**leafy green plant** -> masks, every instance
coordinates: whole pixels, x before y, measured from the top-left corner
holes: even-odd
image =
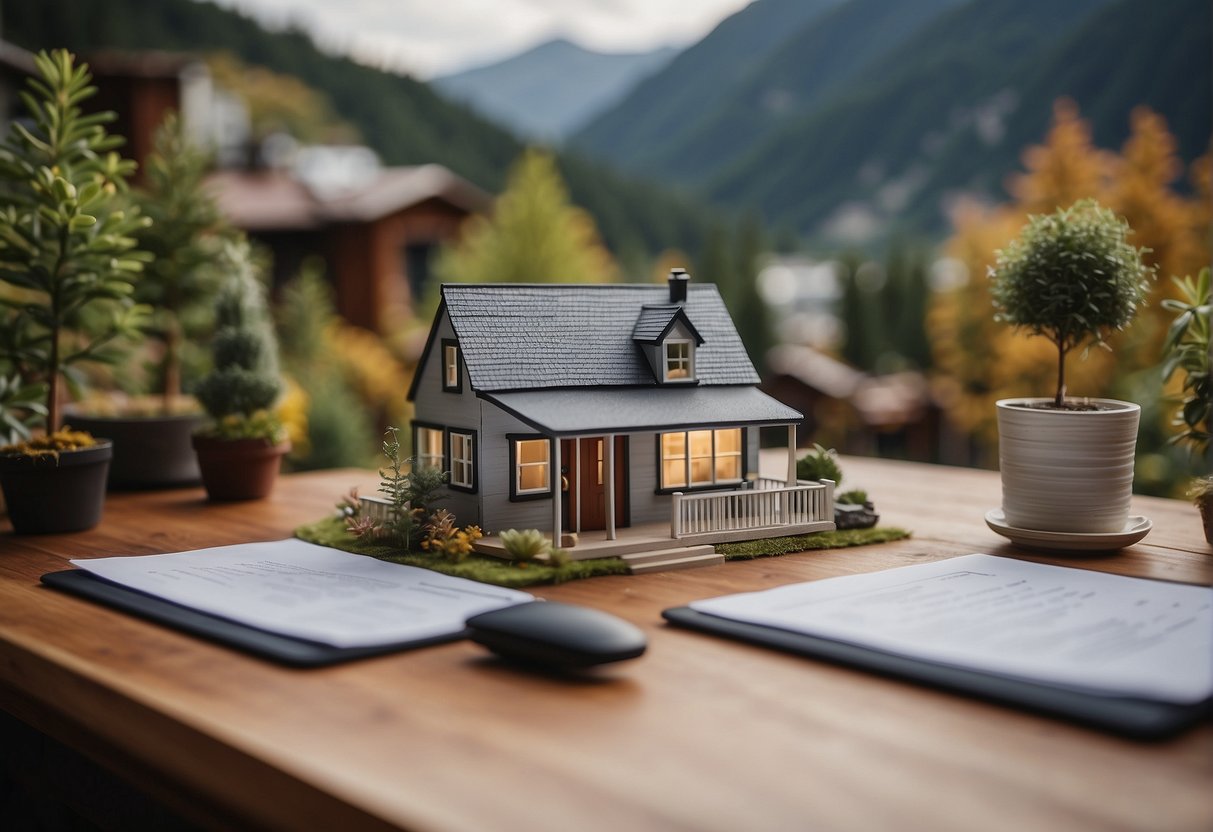
[[[521,563],[537,561],[546,561],[551,564],[559,566],[569,563],[568,552],[555,546],[537,529],[520,530],[508,529],[500,532],[498,536],[509,559]]]
[[[356,537],[390,541],[409,552],[419,532],[425,532],[421,519],[427,516],[429,506],[438,499],[438,491],[447,481],[447,473],[435,468],[412,466],[413,460],[404,458],[398,427],[389,427],[385,432],[382,450],[388,465],[379,471],[381,481],[378,490],[388,501],[388,508],[382,517],[377,518],[364,514],[355,493],[343,499],[338,508],[346,520],[346,529]],[[478,527],[468,527],[480,535]]]
[[[869,495],[865,490],[859,489],[853,489],[836,495],[835,502],[840,504],[855,505],[862,505],[869,501]]]
[[[30,438],[33,422],[46,416],[46,407],[43,400],[46,394],[45,384],[26,384],[19,375],[8,376],[0,375],[0,446],[7,446]]]
[[[1135,248],[1126,241],[1131,230],[1126,221],[1089,198],[1048,215],[1032,215],[1017,239],[996,253],[996,265],[989,269],[996,319],[1052,340],[1058,351],[1057,384],[1053,405],[1064,409],[1066,392],[1065,361],[1068,353],[1085,344],[1108,348],[1107,336],[1126,327],[1143,301],[1155,268],[1143,262],[1144,249]]]
[[[797,461],[796,468],[796,474],[798,479],[814,481],[825,479],[832,480],[837,486],[842,480],[842,471],[837,459],[837,453],[832,449],[827,449],[819,444],[815,444],[813,449]]]
[[[135,299],[151,308],[151,320],[147,332],[163,344],[162,357],[157,366],[158,386],[163,396],[163,413],[171,414],[174,402],[182,395],[184,355],[190,344],[213,324],[210,307],[223,275],[221,269],[223,243],[232,241],[232,232],[223,221],[215,201],[202,186],[209,167],[209,156],[190,144],[176,115],[170,115],[156,132],[154,151],[146,163],[145,186],[134,194],[143,214],[154,221],[136,235],[141,248],[154,256],[135,288]]]
[[[150,222],[124,200],[134,164],[113,151],[123,140],[106,132],[104,125],[115,117],[111,112],[82,115],[81,103],[96,93],[88,69],[64,49],[36,56],[37,73],[21,96],[33,119],[30,126],[14,121],[0,149],[0,280],[13,290],[0,298],[0,328],[5,330],[3,363],[20,378],[20,393],[9,395],[5,424],[20,434],[44,413],[48,433],[61,428],[60,387],[64,378],[77,381],[76,366],[88,361],[116,361],[118,338],[138,338],[148,310],[133,300],[134,282],[151,255],[137,249],[136,233]],[[30,389],[45,391],[45,404],[41,409],[27,406]]]
[[[198,384],[196,395],[215,423],[203,433],[217,438],[240,439],[256,438],[276,443],[286,438],[282,422],[270,411],[283,390],[277,367],[276,342],[269,318],[264,292],[247,241],[237,241],[224,248],[224,262],[229,274],[221,288],[216,307],[217,330],[213,340],[214,370]]]
[[[1164,384],[1178,371],[1183,371],[1183,384],[1180,406],[1171,423],[1180,430],[1172,439],[1171,443],[1187,443],[1200,454],[1208,447],[1211,433],[1210,414],[1213,407],[1213,376],[1210,369],[1210,338],[1212,309],[1210,269],[1206,266],[1194,280],[1191,276],[1172,278],[1180,292],[1181,298],[1169,298],[1162,301],[1162,306],[1175,314],[1162,348],[1165,356],[1162,372]]]

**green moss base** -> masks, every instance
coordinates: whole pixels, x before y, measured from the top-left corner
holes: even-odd
[[[515,588],[544,584],[554,584],[593,576],[629,574],[628,566],[621,560],[613,557],[573,561],[561,566],[516,563],[498,558],[473,554],[457,564],[426,553],[402,553],[394,546],[358,540],[345,530],[343,519],[332,517],[297,528],[294,535],[305,541],[392,562],[428,568],[438,572],[496,585]],[[880,543],[907,538],[911,533],[897,528],[873,528],[827,532],[730,544],[719,544],[716,548],[729,560],[741,560],[811,550],[849,547]]]

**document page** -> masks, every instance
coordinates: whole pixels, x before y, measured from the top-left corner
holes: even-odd
[[[157,555],[71,560],[73,565],[112,582],[207,613],[274,632],[340,647],[371,646],[460,633],[467,618],[479,613],[533,600],[527,593],[448,576],[421,568],[396,564],[292,539]]]
[[[1102,694],[1187,704],[1213,697],[1213,588],[1174,584],[977,554],[932,563],[799,584],[691,603],[694,610],[720,617],[828,638],[907,656]]]

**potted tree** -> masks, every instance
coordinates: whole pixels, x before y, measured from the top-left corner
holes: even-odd
[[[79,404],[70,415],[74,425],[114,441],[114,454],[109,475],[110,488],[167,487],[197,483],[201,477],[190,439],[206,420],[196,398],[184,394],[183,370],[197,355],[187,355],[191,345],[213,326],[213,302],[220,278],[219,257],[223,241],[231,236],[203,182],[209,163],[207,156],[189,143],[176,116],[170,115],[157,131],[154,153],[148,158],[143,187],[134,191],[136,202],[153,223],[137,234],[140,248],[154,256],[135,288],[135,299],[151,308],[151,317],[146,333],[151,377],[134,388],[154,391],[155,395],[110,396]]]
[[[1067,356],[1080,348],[1107,347],[1107,336],[1127,326],[1143,301],[1153,269],[1142,261],[1144,251],[1128,244],[1129,225],[1121,218],[1092,200],[1083,200],[1051,214],[1031,217],[1018,238],[996,253],[996,265],[990,269],[991,291],[997,319],[1052,341],[1057,349],[1057,389],[1051,398],[1008,399],[997,402],[1005,524],[1013,528],[1073,534],[1115,534],[1125,530],[1129,511],[1140,406],[1108,399],[1068,399],[1065,373]]]
[[[226,245],[224,257],[229,273],[221,287],[216,308],[217,329],[213,341],[214,369],[198,383],[196,394],[213,423],[192,437],[204,485],[211,500],[239,500],[263,498],[271,491],[283,457],[291,448],[283,425],[272,410],[282,390],[277,361],[277,345],[269,317],[264,290],[259,281],[248,243],[243,240]]]
[[[1164,299],[1161,306],[1176,314],[1164,343],[1163,382],[1167,382],[1179,371],[1183,377],[1179,406],[1171,423],[1179,430],[1171,442],[1188,445],[1192,452],[1204,459],[1206,473],[1208,469],[1207,453],[1213,426],[1210,421],[1213,410],[1213,374],[1211,370],[1211,317],[1213,310],[1210,270],[1207,266],[1196,277],[1173,278],[1181,297]],[[1213,477],[1207,474],[1193,480],[1190,493],[1202,515],[1206,540],[1213,544]]]
[[[0,148],[0,187],[5,201],[0,213],[0,280],[7,289],[0,300],[2,364],[9,370],[5,423],[19,441],[0,449],[0,478],[14,530],[25,533],[77,531],[95,526],[102,513],[106,472],[113,446],[84,433],[61,429],[61,385],[83,362],[115,359],[114,344],[122,335],[137,336],[145,311],[132,300],[133,280],[149,257],[137,249],[133,233],[145,223],[136,208],[125,207],[121,198],[134,165],[112,151],[122,141],[103,129],[112,113],[82,115],[79,104],[94,93],[86,65],[77,66],[71,53],[60,50],[36,56],[37,75],[23,97],[33,124],[14,123]],[[45,391],[43,402],[34,407],[31,398],[32,390]],[[31,436],[31,428],[44,421],[44,436]]]

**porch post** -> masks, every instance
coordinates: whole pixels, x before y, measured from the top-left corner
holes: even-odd
[[[795,424],[788,425],[788,454],[787,487],[795,487],[797,478],[796,473],[796,457],[797,429]]]
[[[575,491],[576,496],[575,505],[575,521],[574,530],[580,534],[582,525],[581,518],[581,475],[580,466],[582,462],[581,445],[581,437],[577,436],[574,441],[575,445],[574,450],[574,459],[570,461],[570,482],[578,482],[578,487]]]
[[[554,548],[560,548],[562,535],[561,522],[561,504],[563,497],[563,490],[561,468],[561,442],[558,436],[552,436],[553,494],[553,533],[552,544]]]
[[[608,540],[616,540],[615,516],[614,445],[614,434],[607,434],[604,438],[604,467],[605,471],[604,482],[606,489],[605,495],[606,527],[606,536]]]

